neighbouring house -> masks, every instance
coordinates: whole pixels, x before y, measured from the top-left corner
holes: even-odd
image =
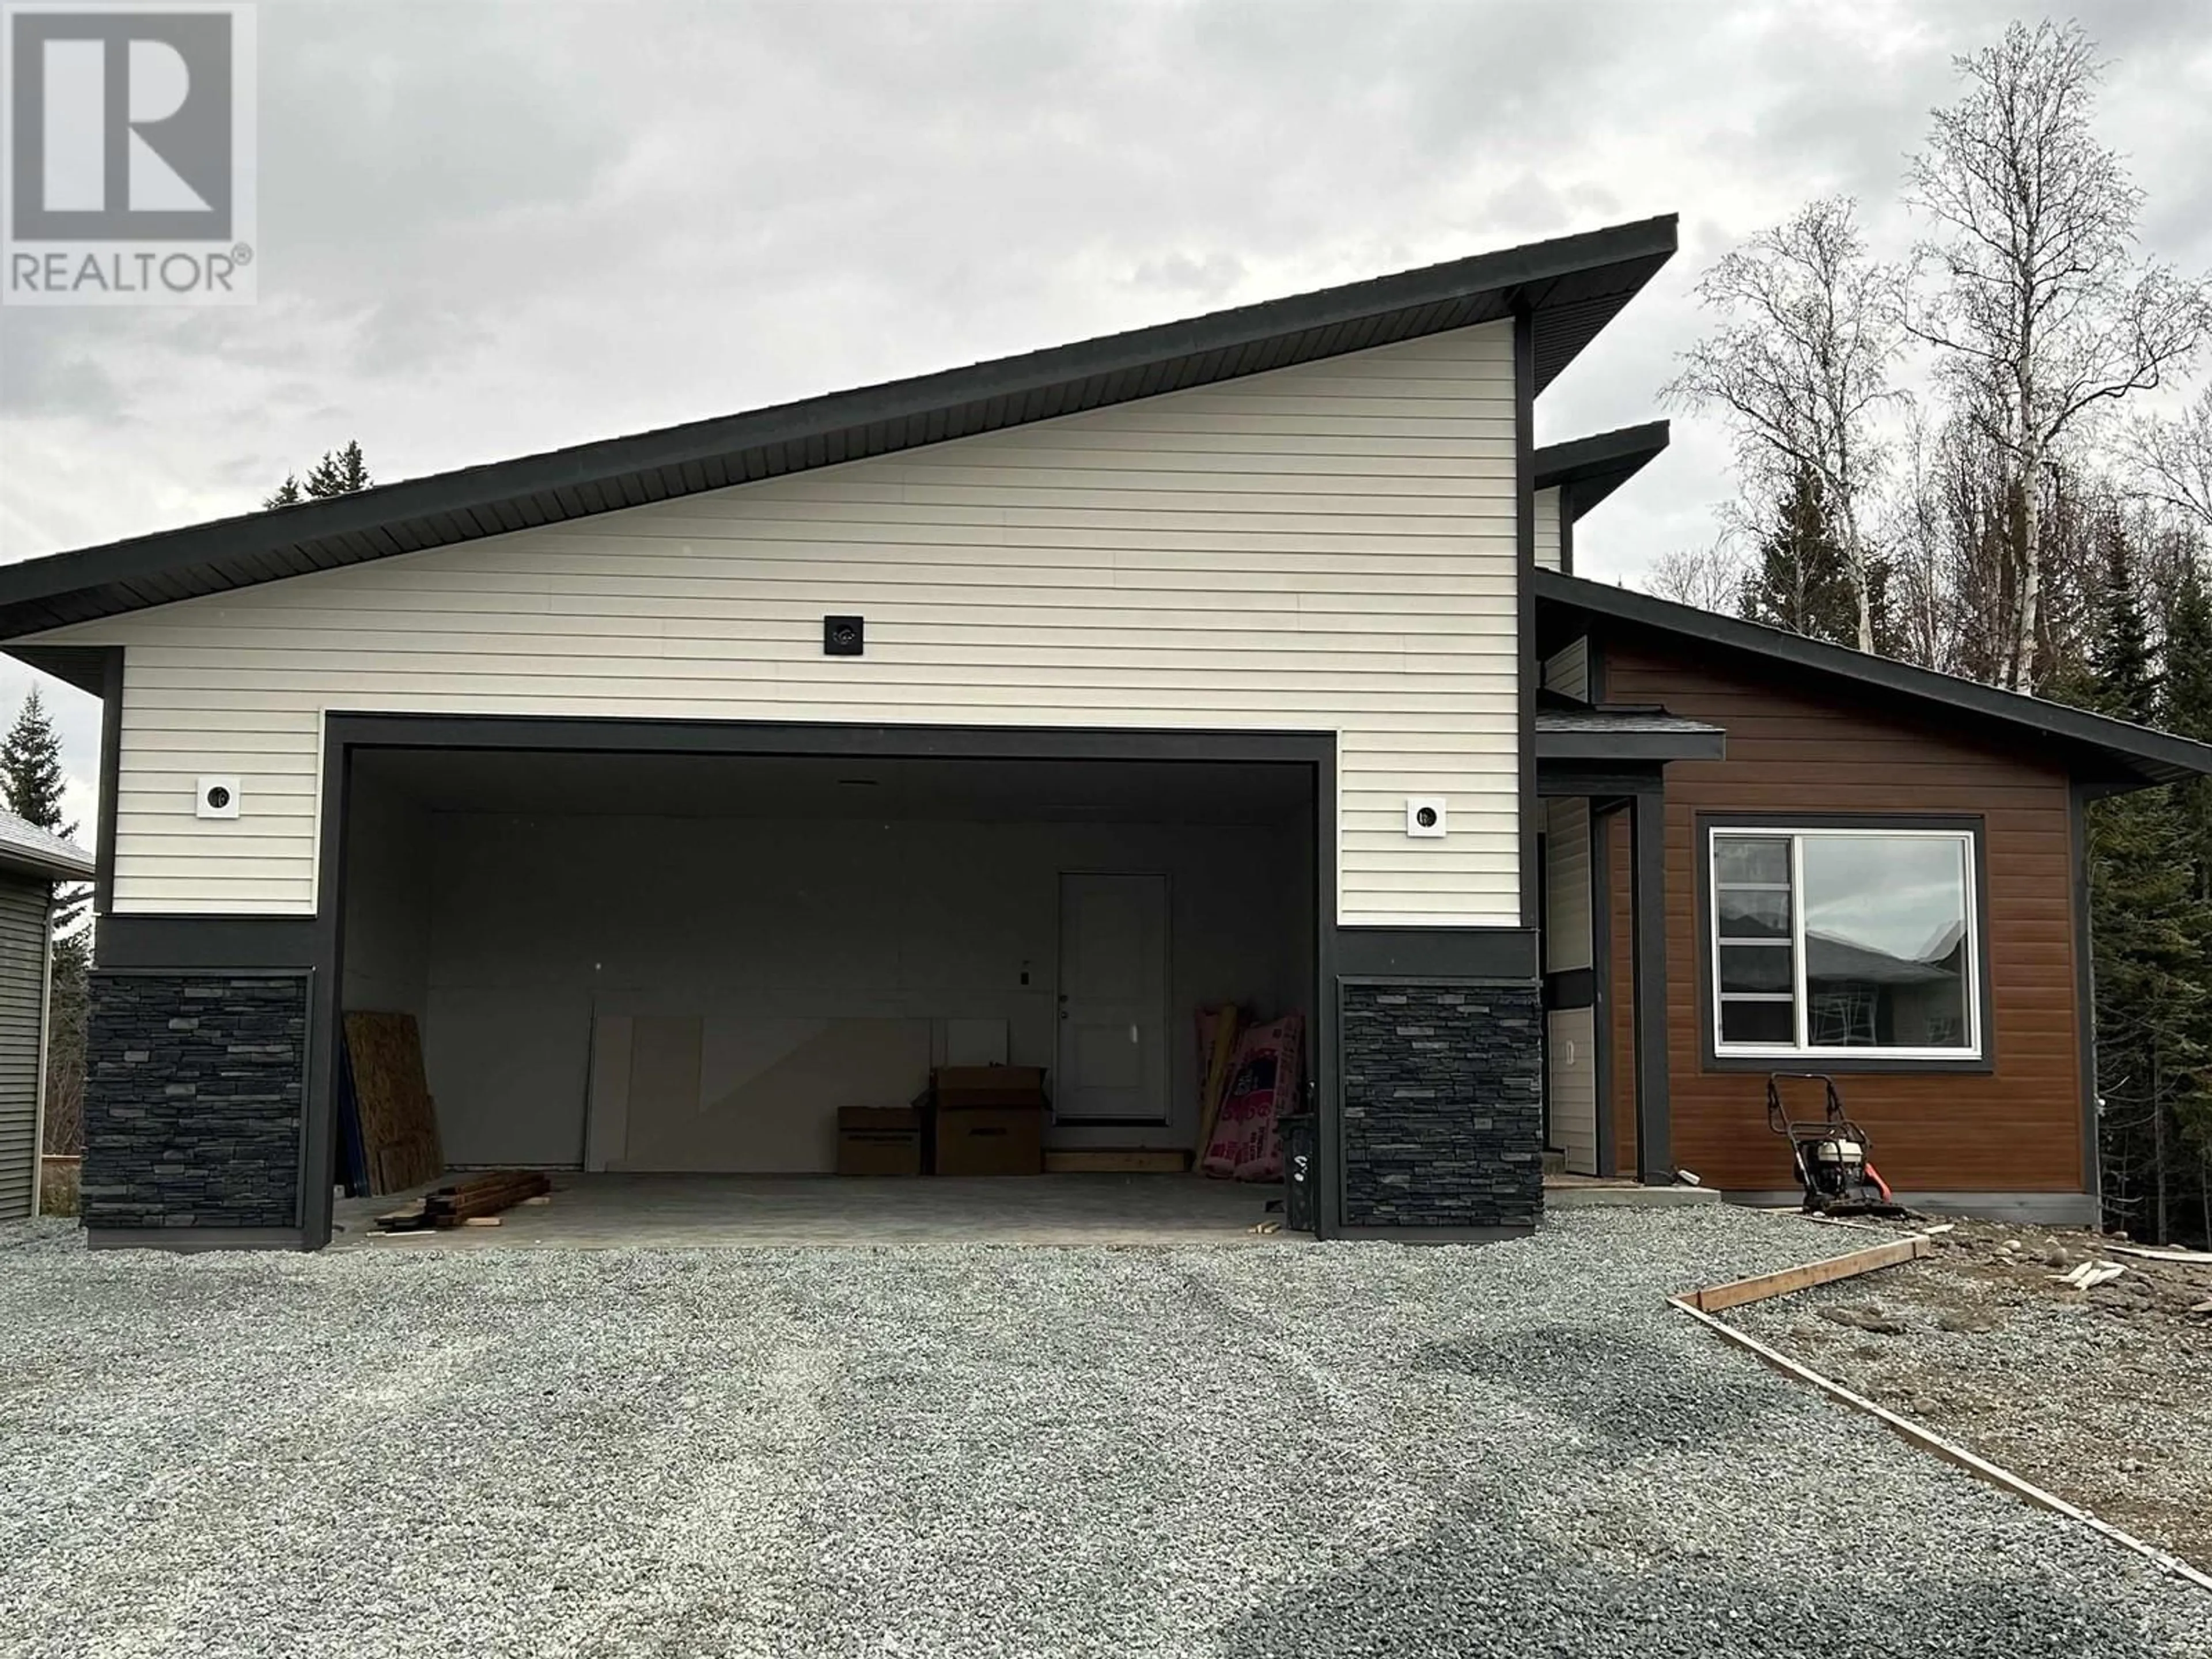
[[[88,882],[94,876],[94,861],[82,848],[11,814],[0,811],[0,1222],[37,1214],[44,1126],[52,973],[52,932],[56,884]]]
[[[1318,1231],[1333,1237],[1481,1237],[1537,1221],[1547,1156],[1571,1170],[1766,1192],[1789,1179],[1759,1104],[1769,1069],[1836,1072],[1907,1195],[2056,1216],[2094,1210],[2095,1130],[2080,810],[2089,795],[2212,771],[2212,748],[1631,594],[1572,574],[1575,524],[1662,450],[1660,425],[1539,449],[1534,403],[1675,250],[1675,222],[1662,217],[1020,356],[31,561],[0,572],[4,648],[103,697],[106,726],[84,1213],[94,1243],[323,1244],[330,1232],[345,1010],[413,1014],[450,1164],[807,1173],[830,1169],[837,1108],[902,1101],[935,1062],[1005,1060],[1051,1073],[1050,1146],[1075,1152],[1190,1146],[1200,1116],[1192,1013],[1223,1001],[1303,1018],[1316,1134]]]

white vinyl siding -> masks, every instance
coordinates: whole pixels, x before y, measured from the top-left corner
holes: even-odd
[[[1583,1007],[1551,1012],[1547,1019],[1551,1146],[1563,1152],[1569,1173],[1597,1176],[1597,1105],[1594,1009]]]
[[[763,720],[1333,730],[1340,735],[1340,919],[1401,925],[1513,925],[1518,908],[1515,410],[1510,325],[1503,322],[999,433],[184,602],[47,635],[47,641],[125,646],[114,903],[120,912],[309,914],[314,909],[321,718],[327,710]],[[241,776],[241,816],[233,823],[194,817],[194,779],[207,772]],[[1407,794],[1449,797],[1451,835],[1431,842],[1404,835]],[[866,617],[865,657],[824,658],[820,619],[843,611]]]
[[[1544,920],[1544,964],[1546,972],[1553,973],[1593,967],[1590,829],[1588,801],[1578,798],[1563,798],[1546,802],[1548,827],[1546,840],[1546,915]]]
[[[1556,571],[1562,568],[1563,557],[1560,489],[1554,488],[1534,492],[1534,558],[1538,567]]]

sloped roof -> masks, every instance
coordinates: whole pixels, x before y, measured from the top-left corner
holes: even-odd
[[[0,867],[57,880],[91,880],[95,874],[92,855],[72,842],[52,834],[13,814],[0,812]]]
[[[1918,706],[1921,713],[2034,741],[2082,777],[2124,787],[2176,782],[2212,774],[2212,745],[2115,719],[1594,580],[1539,568],[1535,573],[1540,641],[1567,635],[1595,616],[1687,639],[1705,647],[1754,657],[1784,676],[1794,673],[1858,688],[1874,700]]]
[[[1560,488],[1564,514],[1571,520],[1578,520],[1631,478],[1669,445],[1671,423],[1663,420],[1616,429],[1539,448],[1534,453],[1534,484],[1536,489]]]
[[[1675,252],[1676,218],[1665,216],[935,374],[392,483],[360,492],[43,557],[0,569],[0,640],[227,590],[956,439],[1502,319],[1524,308],[1533,316],[1535,385],[1540,392]]]

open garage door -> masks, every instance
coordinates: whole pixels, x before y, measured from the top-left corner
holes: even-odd
[[[1191,1150],[1201,1120],[1195,1012],[1236,1002],[1258,1019],[1311,1010],[1316,981],[1316,767],[1291,763],[591,752],[390,746],[351,755],[343,868],[343,1007],[414,1014],[448,1166],[811,1176],[836,1170],[840,1108],[908,1106],[944,1065],[1006,1065],[1041,1069],[1053,1100],[1044,1143],[1056,1151]]]

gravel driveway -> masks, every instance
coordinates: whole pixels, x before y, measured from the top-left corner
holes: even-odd
[[[28,1655],[859,1656],[1774,1655],[2020,1659],[2212,1655],[2212,1600],[2075,1528],[1986,1490],[1739,1357],[1658,1301],[1661,1292],[1838,1252],[1836,1233],[1780,1217],[1707,1210],[1573,1214],[1528,1241],[1488,1248],[913,1249],[253,1256],[88,1255],[52,1227],[0,1229],[0,1653]]]

